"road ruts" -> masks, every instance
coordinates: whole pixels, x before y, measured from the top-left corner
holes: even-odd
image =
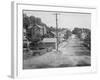
[[[73,35],[66,41],[62,42],[59,46],[59,50],[61,50],[64,54],[73,55],[79,56],[84,55],[90,55],[90,51],[85,47],[83,45],[83,41],[82,41],[77,37],[74,35]]]

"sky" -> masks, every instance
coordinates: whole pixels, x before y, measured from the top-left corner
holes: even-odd
[[[91,14],[87,13],[73,13],[69,12],[71,13],[68,12],[64,13],[62,12],[58,13],[57,11],[58,15],[58,18],[57,16],[58,20],[58,27],[61,28],[67,28],[71,30],[75,28],[73,27],[86,28],[90,29],[91,27]],[[51,26],[56,27],[56,15],[55,17],[56,12],[51,12],[41,11],[27,11],[27,10],[22,13],[24,13],[28,16],[33,16],[41,18],[41,21],[46,24],[46,25],[50,27]]]

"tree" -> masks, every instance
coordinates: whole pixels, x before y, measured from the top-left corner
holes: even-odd
[[[41,19],[37,17],[35,20],[36,22],[36,24],[41,25],[42,24]]]
[[[29,19],[30,19],[30,23],[31,25],[35,25],[36,24],[36,20],[34,19],[37,19],[33,16],[30,16]]]
[[[64,36],[64,40],[65,38],[66,40],[71,36],[72,32],[69,30],[67,30]]]
[[[86,28],[73,28],[75,29],[71,32],[76,35],[77,35],[78,38],[82,41],[83,41],[83,45],[88,49],[90,50],[91,48],[91,30]],[[83,35],[83,34],[84,34],[85,35]],[[84,39],[83,37],[84,36]]]
[[[91,33],[90,29],[83,29],[84,33],[86,33],[86,37],[83,39],[84,43],[84,47],[85,45],[90,51],[91,47]]]
[[[72,31],[72,34],[74,34],[79,38],[81,38],[82,29],[80,28],[76,28],[78,27],[74,28]]]
[[[25,14],[23,14],[23,28],[27,30],[30,24],[30,20],[29,17]]]
[[[25,14],[23,14],[23,28],[24,28],[26,32],[24,32],[25,35],[28,41],[32,43],[37,44],[42,38],[42,37],[39,31],[38,25],[44,24],[42,23],[40,18],[36,18],[35,16],[28,16]]]

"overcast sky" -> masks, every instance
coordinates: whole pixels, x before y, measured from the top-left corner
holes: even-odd
[[[73,29],[75,27],[85,28],[89,28],[90,30],[91,24],[91,14],[88,14],[84,13],[86,14],[82,13],[83,14],[77,13],[60,13],[62,12],[58,13],[59,14],[58,17],[58,27],[63,28]],[[36,11],[24,11],[24,13],[28,16],[33,16],[41,18],[42,22],[48,25],[49,26],[57,27],[56,26],[56,18],[55,14],[54,16],[55,12],[50,12]]]

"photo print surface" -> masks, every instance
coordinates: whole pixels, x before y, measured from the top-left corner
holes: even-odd
[[[67,12],[59,12],[45,11],[23,10],[23,69],[35,69],[48,68],[52,68],[71,67],[82,67],[91,66],[91,14],[87,13],[83,13]]]

